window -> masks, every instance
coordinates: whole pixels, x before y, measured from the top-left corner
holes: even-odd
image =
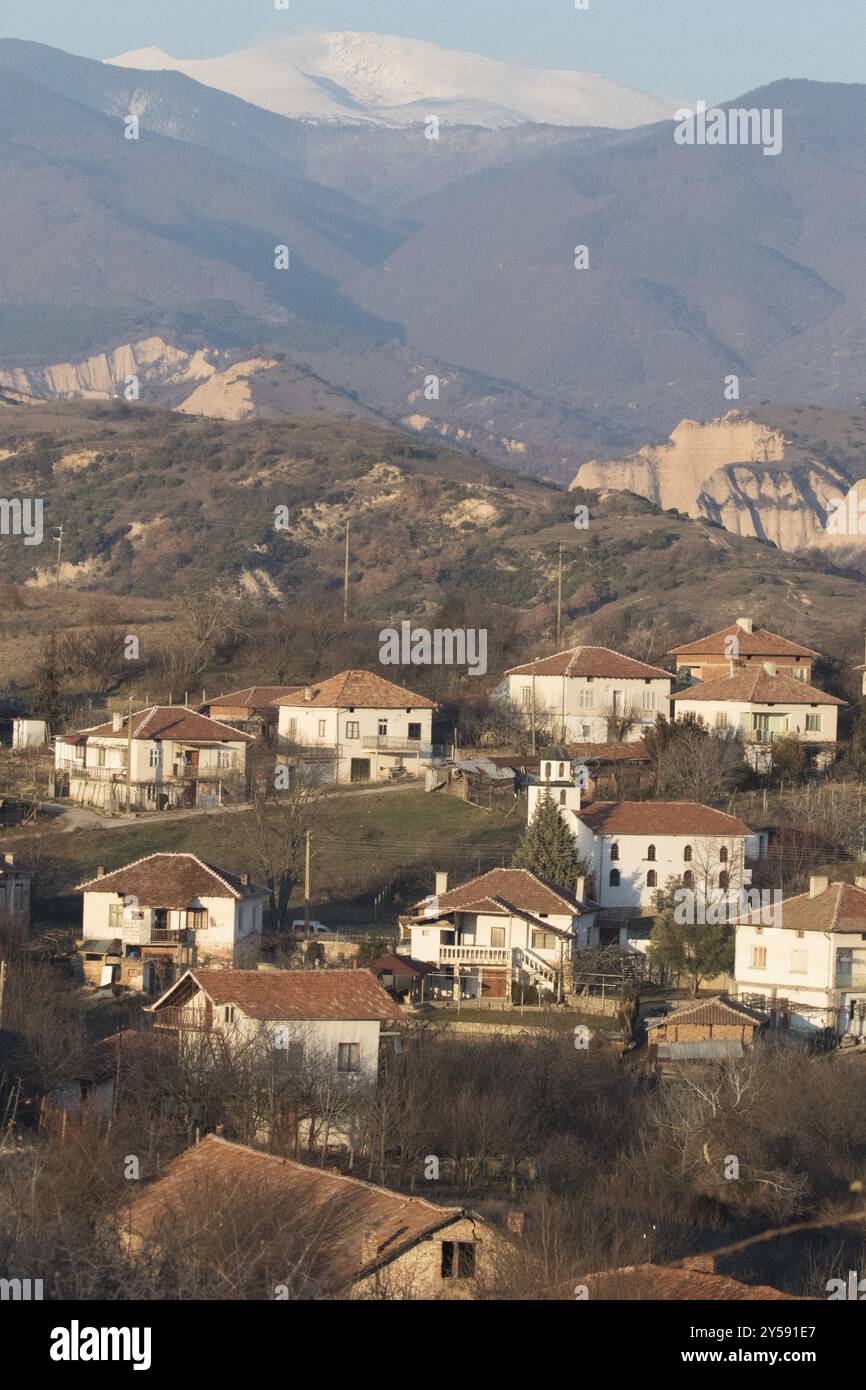
[[[18,882],[13,885],[13,899],[12,906],[14,910],[18,910],[23,909],[24,903],[24,888],[22,883]]]
[[[650,862],[656,862],[656,848],[654,844],[648,846],[646,858]]]
[[[558,779],[562,780],[564,776],[564,763],[559,763],[558,768]]]
[[[196,931],[204,930],[208,924],[208,915],[206,910],[201,908],[192,908],[187,910],[187,927]]]
[[[553,951],[557,949],[558,941],[556,934],[551,932],[543,932],[539,930],[533,930],[531,939],[533,950],[542,950]]]
[[[610,849],[610,857],[611,861],[618,861],[620,853],[618,843],[612,843]]]
[[[321,738],[325,737],[326,733],[326,719],[320,719],[317,726],[318,732],[318,737]]]
[[[505,948],[505,927],[501,926],[493,926],[491,929],[491,946],[497,948]]]
[[[223,1022],[231,1024],[235,1022],[235,1007],[231,1005],[225,1005],[223,1009]]]
[[[234,758],[232,750],[224,749],[219,749],[217,752],[217,767],[221,769],[226,769],[233,766]]]
[[[157,747],[149,749],[149,768],[156,768],[160,766],[161,762],[162,752],[161,747]]]
[[[683,856],[684,862],[691,863],[693,858],[693,850],[691,845],[686,845],[684,849]]]
[[[719,851],[719,859],[720,863],[724,864],[728,862],[728,852],[727,848],[723,847]]]
[[[378,737],[388,737],[388,721],[385,717],[378,720]]]
[[[767,962],[767,948],[754,946],[751,951],[751,968],[756,969],[765,969]]]
[[[651,711],[656,709],[656,696],[655,691],[650,688],[644,688],[642,692],[642,709]]]
[[[694,877],[692,870],[687,870],[683,875],[683,883],[684,887],[691,888],[693,887]]]
[[[729,874],[724,871],[719,874],[718,884],[719,890],[727,890],[729,886]]]
[[[579,695],[579,708],[583,710],[592,709],[594,706],[594,692],[590,686],[580,688]]]
[[[458,1242],[442,1241],[441,1274],[442,1279],[472,1279],[475,1275],[476,1263],[475,1246],[474,1242]]]
[[[806,719],[805,728],[806,732],[812,732],[817,733],[821,732],[821,728],[822,718],[820,714],[807,714]]]
[[[714,719],[714,726],[719,729],[727,727],[728,720],[726,712],[716,712]]]
[[[585,740],[589,740],[591,735],[591,726],[588,724],[582,724],[581,728],[582,730],[582,738]]]
[[[620,872],[616,869],[611,869],[609,877],[609,887],[620,887]]]
[[[560,805],[566,805],[566,800],[567,794],[565,789],[561,789],[559,796],[559,801]]]
[[[531,686],[526,686],[521,689],[521,701],[523,709],[530,709],[532,705],[532,690]]]
[[[103,747],[96,747],[96,766],[103,767],[106,765],[106,749]]]
[[[805,935],[805,929],[798,929],[796,934],[798,939],[804,939]]]
[[[807,973],[807,952],[802,949],[793,949],[791,955],[791,973]]]
[[[347,740],[357,740],[359,737],[359,722],[355,721],[347,721],[345,728],[345,736]]]
[[[421,731],[422,727],[420,723],[412,723],[411,721],[408,725],[408,736],[409,740],[420,741],[421,737]]]
[[[123,923],[124,905],[121,903],[109,904],[109,910],[108,925],[110,930],[115,932],[121,930]]]
[[[657,886],[657,872],[653,870],[648,871],[646,881],[647,887],[654,888]]]
[[[339,1043],[338,1048],[338,1071],[344,1073],[355,1073],[360,1071],[360,1043]]]

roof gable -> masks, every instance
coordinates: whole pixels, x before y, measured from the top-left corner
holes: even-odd
[[[376,673],[358,669],[350,669],[323,681],[297,687],[292,693],[275,701],[280,707],[301,708],[341,708],[435,709],[435,702],[383,678]]]
[[[570,678],[605,677],[624,679],[656,679],[673,680],[671,673],[607,648],[595,646],[579,646],[509,669],[505,675],[565,676]]]
[[[210,864],[189,853],[157,853],[132,862],[110,873],[78,884],[75,891],[120,894],[138,899],[142,906],[181,909],[197,898],[208,897],[240,898],[265,894],[266,890],[243,882],[239,876]]]
[[[402,1022],[404,1015],[369,970],[276,970],[272,971],[191,969],[150,1008],[154,1013],[172,1004],[175,992],[186,995],[192,980],[214,1005],[236,1005],[247,1017],[263,1021],[369,1021]]]
[[[763,668],[747,669],[739,670],[730,675],[697,684],[671,696],[674,703],[709,701],[751,703],[844,706],[845,701],[789,676],[768,673]]]
[[[711,836],[717,838],[740,838],[750,836],[753,832],[743,821],[736,817],[696,802],[674,802],[648,801],[644,802],[597,802],[574,814],[576,818],[596,834],[698,836]]]
[[[136,740],[179,740],[191,742],[253,742],[253,736],[183,706],[152,706],[132,714],[132,737]],[[82,729],[73,738],[114,738],[123,741],[129,737],[129,718],[125,717],[118,731],[109,723]]]
[[[675,656],[697,655],[729,656],[727,642],[732,637],[736,637],[740,654],[750,656],[784,656],[817,657],[819,653],[762,628],[755,628],[750,634],[736,623],[706,636],[673,647],[667,654]]]

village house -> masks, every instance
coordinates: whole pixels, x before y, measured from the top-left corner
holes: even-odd
[[[242,800],[245,793],[245,759],[252,735],[216,721],[183,706],[151,706],[128,717],[116,712],[110,722],[57,737],[55,748],[55,775],[58,795],[66,792],[76,802],[110,811],[125,810],[153,811],[181,807],[211,808],[228,799]]]
[[[580,762],[568,759],[566,749],[553,749],[541,760],[539,781],[528,788],[527,821],[531,822],[540,800],[550,796],[574,837],[576,855],[592,876],[593,896],[602,910],[580,932],[579,946],[616,945],[646,950],[656,894],[673,877],[697,895],[720,894],[726,902],[736,903],[739,892],[751,882],[751,870],[746,863],[758,857],[759,841],[741,819],[695,802],[629,801],[591,801],[585,806]]]
[[[524,869],[500,868],[483,874],[449,891],[445,872],[436,875],[436,894],[417,903],[413,913],[401,918],[401,946],[413,960],[435,964],[437,973],[424,981],[424,997],[519,998],[519,986],[531,985],[552,999],[561,998],[568,987],[573,950],[582,937],[589,939],[597,905],[584,897],[579,880],[575,896]]]
[[[784,900],[769,926],[758,912],[745,915],[736,924],[735,980],[738,996],[775,1014],[777,1022],[808,1034],[829,1030],[840,1036],[866,1037],[866,877],[856,879],[854,886],[821,876],[811,876],[809,891]]]
[[[431,741],[434,702],[365,670],[347,670],[322,682],[310,684],[276,700],[279,746],[323,780],[342,783],[376,781],[407,774],[418,776],[438,752]]]
[[[394,954],[386,954],[366,966],[369,971],[390,994],[402,1003],[408,1001],[421,1002],[424,978],[437,970],[435,964],[417,961]]]
[[[201,1239],[201,1212],[222,1212],[228,1204],[266,1202],[274,1214],[275,1240],[286,1239],[284,1284],[262,1290],[261,1296],[272,1299],[332,1299],[443,1300],[471,1298],[489,1268],[493,1234],[478,1216],[464,1208],[440,1206],[421,1197],[409,1196],[352,1177],[316,1168],[210,1135],[177,1157],[123,1209],[117,1229],[125,1248],[136,1253],[147,1243],[166,1246],[177,1240],[192,1244]],[[280,1216],[289,1217],[284,1236],[280,1230]]]
[[[266,890],[252,886],[247,875],[239,876],[205,862],[190,853],[156,853],[107,874],[99,867],[95,878],[77,885],[83,899],[83,925],[77,960],[85,982],[100,985],[120,983],[152,995],[168,987],[182,971],[191,966],[253,971],[259,958]]]
[[[675,1265],[659,1265],[648,1263],[611,1269],[577,1277],[578,1298],[587,1301],[682,1301],[693,1302],[724,1301],[806,1301],[799,1296],[785,1293],[772,1286],[748,1284],[715,1271],[715,1256],[701,1255],[682,1260]]]
[[[545,730],[548,738],[562,742],[638,742],[660,714],[668,717],[672,674],[604,647],[580,646],[508,670],[498,691],[525,714],[528,723]]]
[[[29,935],[31,922],[31,904],[32,872],[21,863],[16,863],[13,852],[0,852],[0,941],[22,941]]]
[[[298,687],[285,685],[253,686],[223,694],[205,701],[200,708],[200,712],[217,721],[272,742],[277,734],[278,711],[274,702],[297,692]]]
[[[718,1062],[742,1058],[767,1028],[767,1016],[742,1004],[724,997],[696,1001],[646,1025],[650,1060]]]
[[[675,658],[677,674],[680,679],[707,682],[770,663],[774,665],[779,675],[809,683],[812,677],[812,665],[820,654],[808,648],[755,625],[751,618],[741,617],[729,626],[715,633],[675,646],[667,655]]]
[[[673,696],[676,718],[681,719],[688,714],[699,716],[716,733],[738,733],[743,739],[747,758],[757,771],[766,771],[772,764],[773,742],[792,735],[800,741],[809,760],[821,768],[832,761],[836,745],[838,709],[846,702],[799,680],[779,673],[773,664],[768,663],[695,685]]]
[[[378,1076],[380,1047],[384,1026],[402,1023],[404,1015],[375,978],[364,969],[318,970],[261,970],[257,971],[190,969],[149,1008],[155,1027],[176,1029],[182,1038],[202,1036],[234,1048],[260,1043],[300,1065],[305,1063],[327,1069],[348,1082],[375,1084]]]

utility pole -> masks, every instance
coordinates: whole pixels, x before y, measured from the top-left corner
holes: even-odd
[[[343,623],[348,624],[349,582],[349,548],[350,524],[347,519],[345,529],[344,577]]]
[[[560,648],[561,644],[562,618],[562,583],[563,577],[562,544],[560,544],[558,551],[558,572],[557,595],[556,638],[557,652]]]
[[[304,923],[305,935],[309,935],[310,923],[311,872],[311,830],[306,830],[305,835],[305,857],[304,880]]]
[[[3,1020],[4,1000],[6,981],[7,967],[6,960],[0,961],[0,1029],[3,1025]]]
[[[531,719],[531,750],[534,757],[536,752],[536,672],[537,658],[533,661],[532,680]]]
[[[55,582],[55,589],[60,587],[61,560],[63,532],[63,526],[61,523],[57,528],[57,534],[54,539],[57,545],[57,558]]]
[[[132,724],[133,698],[130,694],[128,701],[128,718],[127,747],[127,805],[126,809],[128,817],[132,815],[131,797],[132,777]]]

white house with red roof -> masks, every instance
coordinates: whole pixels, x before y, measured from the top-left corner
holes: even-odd
[[[681,719],[688,714],[699,716],[709,728],[719,733],[738,733],[743,739],[749,761],[761,772],[772,763],[772,744],[779,739],[793,735],[801,743],[810,760],[818,766],[825,766],[832,760],[836,743],[838,711],[846,702],[799,679],[779,673],[774,664],[766,663],[736,670],[733,674],[702,682],[674,695],[675,718]]]
[[[761,668],[767,663],[774,664],[779,675],[809,683],[812,677],[812,665],[819,655],[816,651],[758,626],[748,617],[740,617],[732,624],[716,632],[678,645],[667,654],[675,659],[678,676],[704,682],[718,679],[740,670],[747,671],[754,667]]]
[[[184,706],[151,706],[126,717],[116,712],[110,722],[56,737],[54,773],[60,788],[67,786],[70,798],[82,804],[108,810],[132,809],[142,811],[195,806],[206,808],[221,804],[224,800],[244,798],[246,752],[254,736],[221,723]]]
[[[446,873],[437,874],[436,894],[419,902],[412,913],[401,919],[401,949],[415,961],[434,963],[437,973],[425,981],[424,997],[456,997],[459,986],[460,997],[512,998],[516,985],[528,984],[559,998],[566,984],[567,969],[576,945],[590,944],[597,905],[585,897],[578,881],[579,894],[572,894],[524,869],[500,868],[486,872],[449,891]]]
[[[777,1021],[805,1033],[828,1029],[839,1035],[852,1034],[860,1039],[866,1037],[866,878],[857,878],[853,885],[813,875],[808,892],[784,899],[773,915],[751,912],[736,923],[735,981],[739,997],[763,1009],[775,1011]]]
[[[509,669],[500,688],[507,699],[521,710],[528,721],[545,730],[550,739],[565,742],[616,742],[640,740],[659,714],[668,717],[672,675],[664,670],[601,646],[580,646]]]
[[[278,711],[278,739],[283,748],[318,770],[322,780],[345,782],[376,781],[407,773],[417,775],[430,764],[436,753],[432,740],[432,720],[436,702],[365,670],[347,670],[323,681],[303,686],[275,701]]]
[[[326,1068],[345,1081],[375,1083],[378,1075],[380,1043],[384,1031],[390,1031],[405,1018],[400,1009],[368,970],[309,970],[227,971],[191,968],[149,1008],[156,1026],[177,1030],[183,1038],[208,1037],[233,1049],[258,1045],[270,1053],[281,1054],[287,1066]]]
[[[267,891],[251,883],[248,875],[236,875],[188,853],[155,853],[106,874],[100,866],[95,876],[76,886],[83,899],[83,926],[78,952],[84,978],[98,984],[121,982],[150,994],[171,984],[179,969],[194,966],[231,969],[254,969],[259,958]]]

